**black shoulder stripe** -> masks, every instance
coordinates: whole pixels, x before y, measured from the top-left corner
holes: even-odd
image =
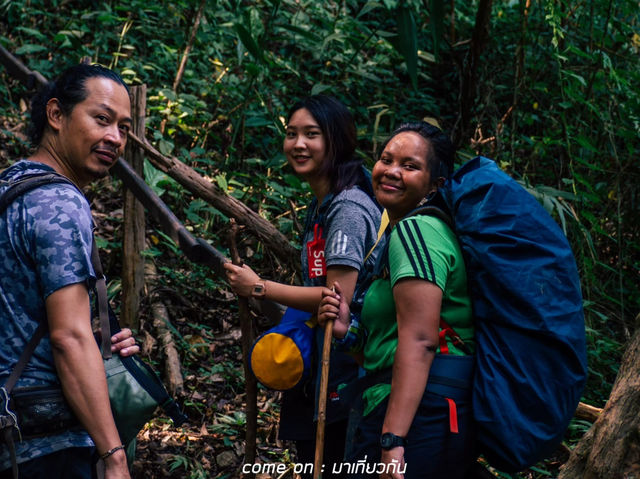
[[[415,253],[415,255],[410,254],[408,255],[416,276],[435,283],[435,273],[426,243],[415,219],[410,219],[402,223],[403,229],[399,230],[399,234],[407,251],[411,251],[407,247],[410,242],[411,248]],[[420,260],[423,254],[426,259],[426,264]]]
[[[405,236],[405,227],[404,222],[400,222],[396,228],[398,233],[398,237],[399,237],[404,249],[407,253],[407,256],[410,262],[412,268],[416,277],[420,277],[420,272],[415,258],[413,254],[411,254],[411,249],[408,243],[409,239]]]
[[[429,269],[431,276],[430,278],[426,277],[424,278],[436,283],[436,277],[432,261],[429,252],[429,250],[423,236],[418,227],[417,221],[413,219],[412,223],[412,227],[415,229],[416,235],[420,243],[420,249],[426,258]]]

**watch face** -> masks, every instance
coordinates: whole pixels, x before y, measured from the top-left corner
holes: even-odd
[[[399,436],[397,436],[391,433],[384,433],[380,438],[380,447],[386,450],[391,449],[398,446],[405,446],[405,439]]]
[[[386,434],[383,434],[381,438],[381,445],[383,448],[387,448],[390,447],[394,439]]]
[[[252,290],[252,296],[259,298],[265,297],[266,293],[266,287],[264,283],[254,283]]]

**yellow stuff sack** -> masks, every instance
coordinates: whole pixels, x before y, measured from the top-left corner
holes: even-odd
[[[279,324],[262,334],[255,342],[251,351],[250,360],[251,369],[258,380],[266,387],[276,390],[284,390],[291,389],[309,376],[315,344],[314,336],[315,328],[310,313],[291,308],[287,308]]]

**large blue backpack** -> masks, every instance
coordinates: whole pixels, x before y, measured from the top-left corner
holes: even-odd
[[[566,238],[557,224],[532,195],[506,174],[492,160],[477,156],[458,169],[440,192],[452,217],[465,260],[476,327],[477,361],[473,390],[473,406],[479,452],[495,467],[506,472],[522,470],[549,456],[560,443],[581,397],[587,374],[584,318],[579,278],[573,254]]]

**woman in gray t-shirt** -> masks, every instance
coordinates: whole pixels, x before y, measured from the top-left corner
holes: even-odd
[[[299,176],[308,182],[314,196],[308,210],[302,246],[302,274],[304,286],[295,286],[262,279],[248,266],[239,267],[227,263],[225,267],[231,287],[238,295],[265,298],[315,315],[321,299],[322,287],[339,281],[348,303],[361,304],[362,298],[353,298],[358,285],[362,280],[366,255],[374,246],[380,221],[380,210],[372,196],[370,178],[362,164],[362,159],[354,156],[357,138],[355,124],[349,110],[335,98],[315,94],[296,103],[289,112],[283,149],[289,164]],[[284,392],[280,422],[280,439],[296,440],[297,464],[314,463],[315,437],[314,413],[315,403],[315,373],[311,373],[310,383]],[[327,404],[327,421],[324,456],[325,476],[329,478],[333,463],[342,462],[343,456],[348,406],[341,403],[338,385],[356,378],[358,366],[351,357],[343,353],[332,353]],[[365,262],[373,264],[376,259],[372,254]]]

